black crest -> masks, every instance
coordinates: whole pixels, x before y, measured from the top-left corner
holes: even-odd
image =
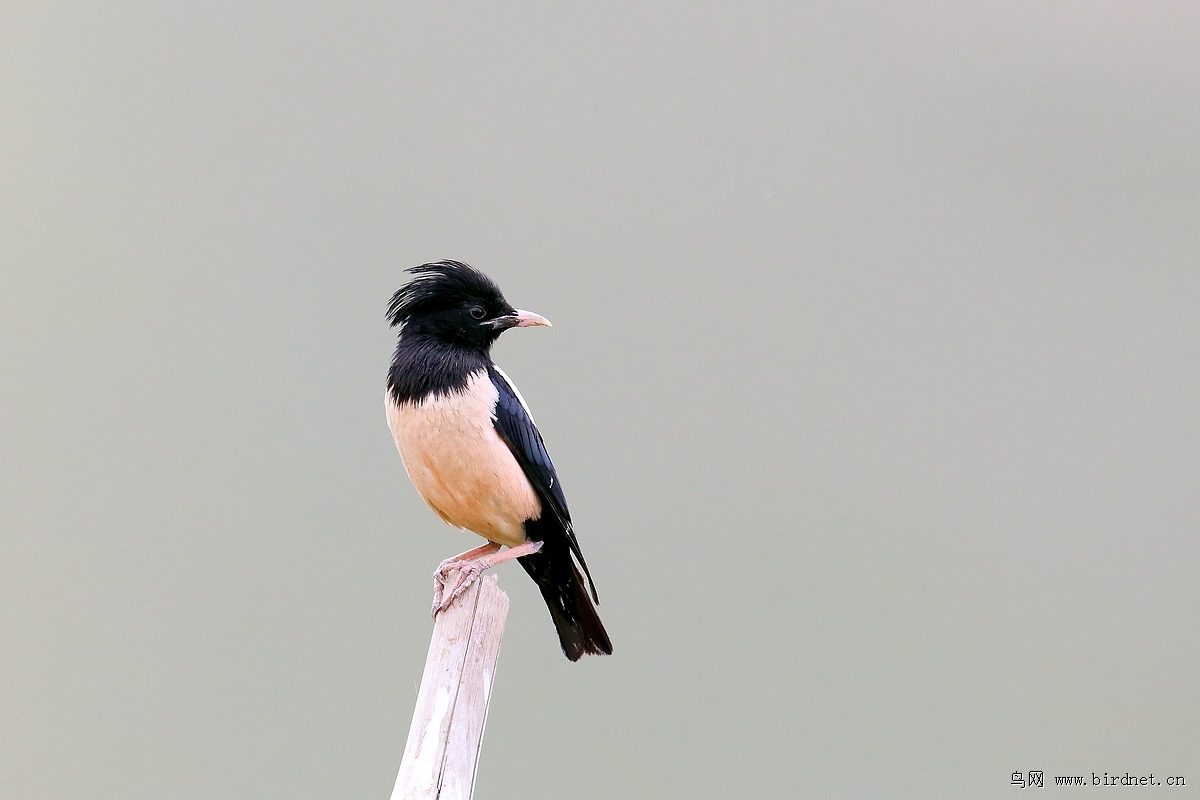
[[[405,270],[415,276],[393,295],[388,305],[387,316],[392,326],[401,326],[414,316],[450,309],[470,301],[483,301],[486,305],[504,308],[508,306],[498,286],[486,275],[467,264],[452,260],[442,260],[413,267]]]

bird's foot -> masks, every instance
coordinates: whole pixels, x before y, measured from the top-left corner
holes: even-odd
[[[449,606],[453,601],[462,581],[461,577],[468,568],[478,562],[453,559],[447,559],[441,563],[433,575],[434,583],[433,602],[430,614],[436,619],[437,614]]]
[[[527,541],[518,546],[499,553],[500,545],[491,543],[442,562],[434,573],[434,598],[431,613],[435,619],[439,613],[447,608],[474,583],[482,572],[496,565],[512,559],[538,552],[542,548],[543,542]]]
[[[450,579],[450,573],[455,572],[461,573],[466,566],[475,562],[481,556],[489,556],[499,551],[500,545],[489,543],[465,552],[441,562],[433,574],[434,587],[433,600],[431,615],[436,618],[438,613],[448,607],[457,595],[448,596],[446,585],[448,581],[452,581],[452,589],[458,586],[459,578]]]
[[[453,567],[453,577],[447,575],[448,583],[444,583],[440,595],[435,597],[433,616],[446,609],[477,580],[482,573],[493,565],[491,557],[485,557],[469,562],[461,562]]]

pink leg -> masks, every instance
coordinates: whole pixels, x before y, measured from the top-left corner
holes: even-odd
[[[499,551],[502,546],[490,541],[485,544],[469,550],[442,561],[433,574],[434,584],[434,600],[432,610],[433,617],[449,603],[443,603],[444,590],[447,578],[450,572],[455,571],[481,557],[489,556]]]
[[[444,586],[445,579],[444,574],[435,573],[435,592],[433,616],[451,605],[478,577],[483,571],[510,560],[538,552],[542,546],[542,542],[528,541],[514,548],[509,548],[499,553],[500,546],[493,543],[475,549],[448,561],[453,563],[449,569],[457,569],[457,574],[448,589]],[[479,550],[479,556],[468,560],[462,557],[475,553]],[[439,577],[442,582],[442,586],[438,585]],[[444,566],[449,562],[442,562]]]

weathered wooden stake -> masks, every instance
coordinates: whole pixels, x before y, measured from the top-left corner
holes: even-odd
[[[498,588],[496,575],[482,576],[450,607],[437,616],[402,762],[391,800],[471,800],[486,716],[509,602],[505,593]]]

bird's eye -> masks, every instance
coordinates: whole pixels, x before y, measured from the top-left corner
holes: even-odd
[[[482,307],[477,305],[470,308],[469,312],[472,317],[477,320],[482,320],[486,315],[486,310]]]

